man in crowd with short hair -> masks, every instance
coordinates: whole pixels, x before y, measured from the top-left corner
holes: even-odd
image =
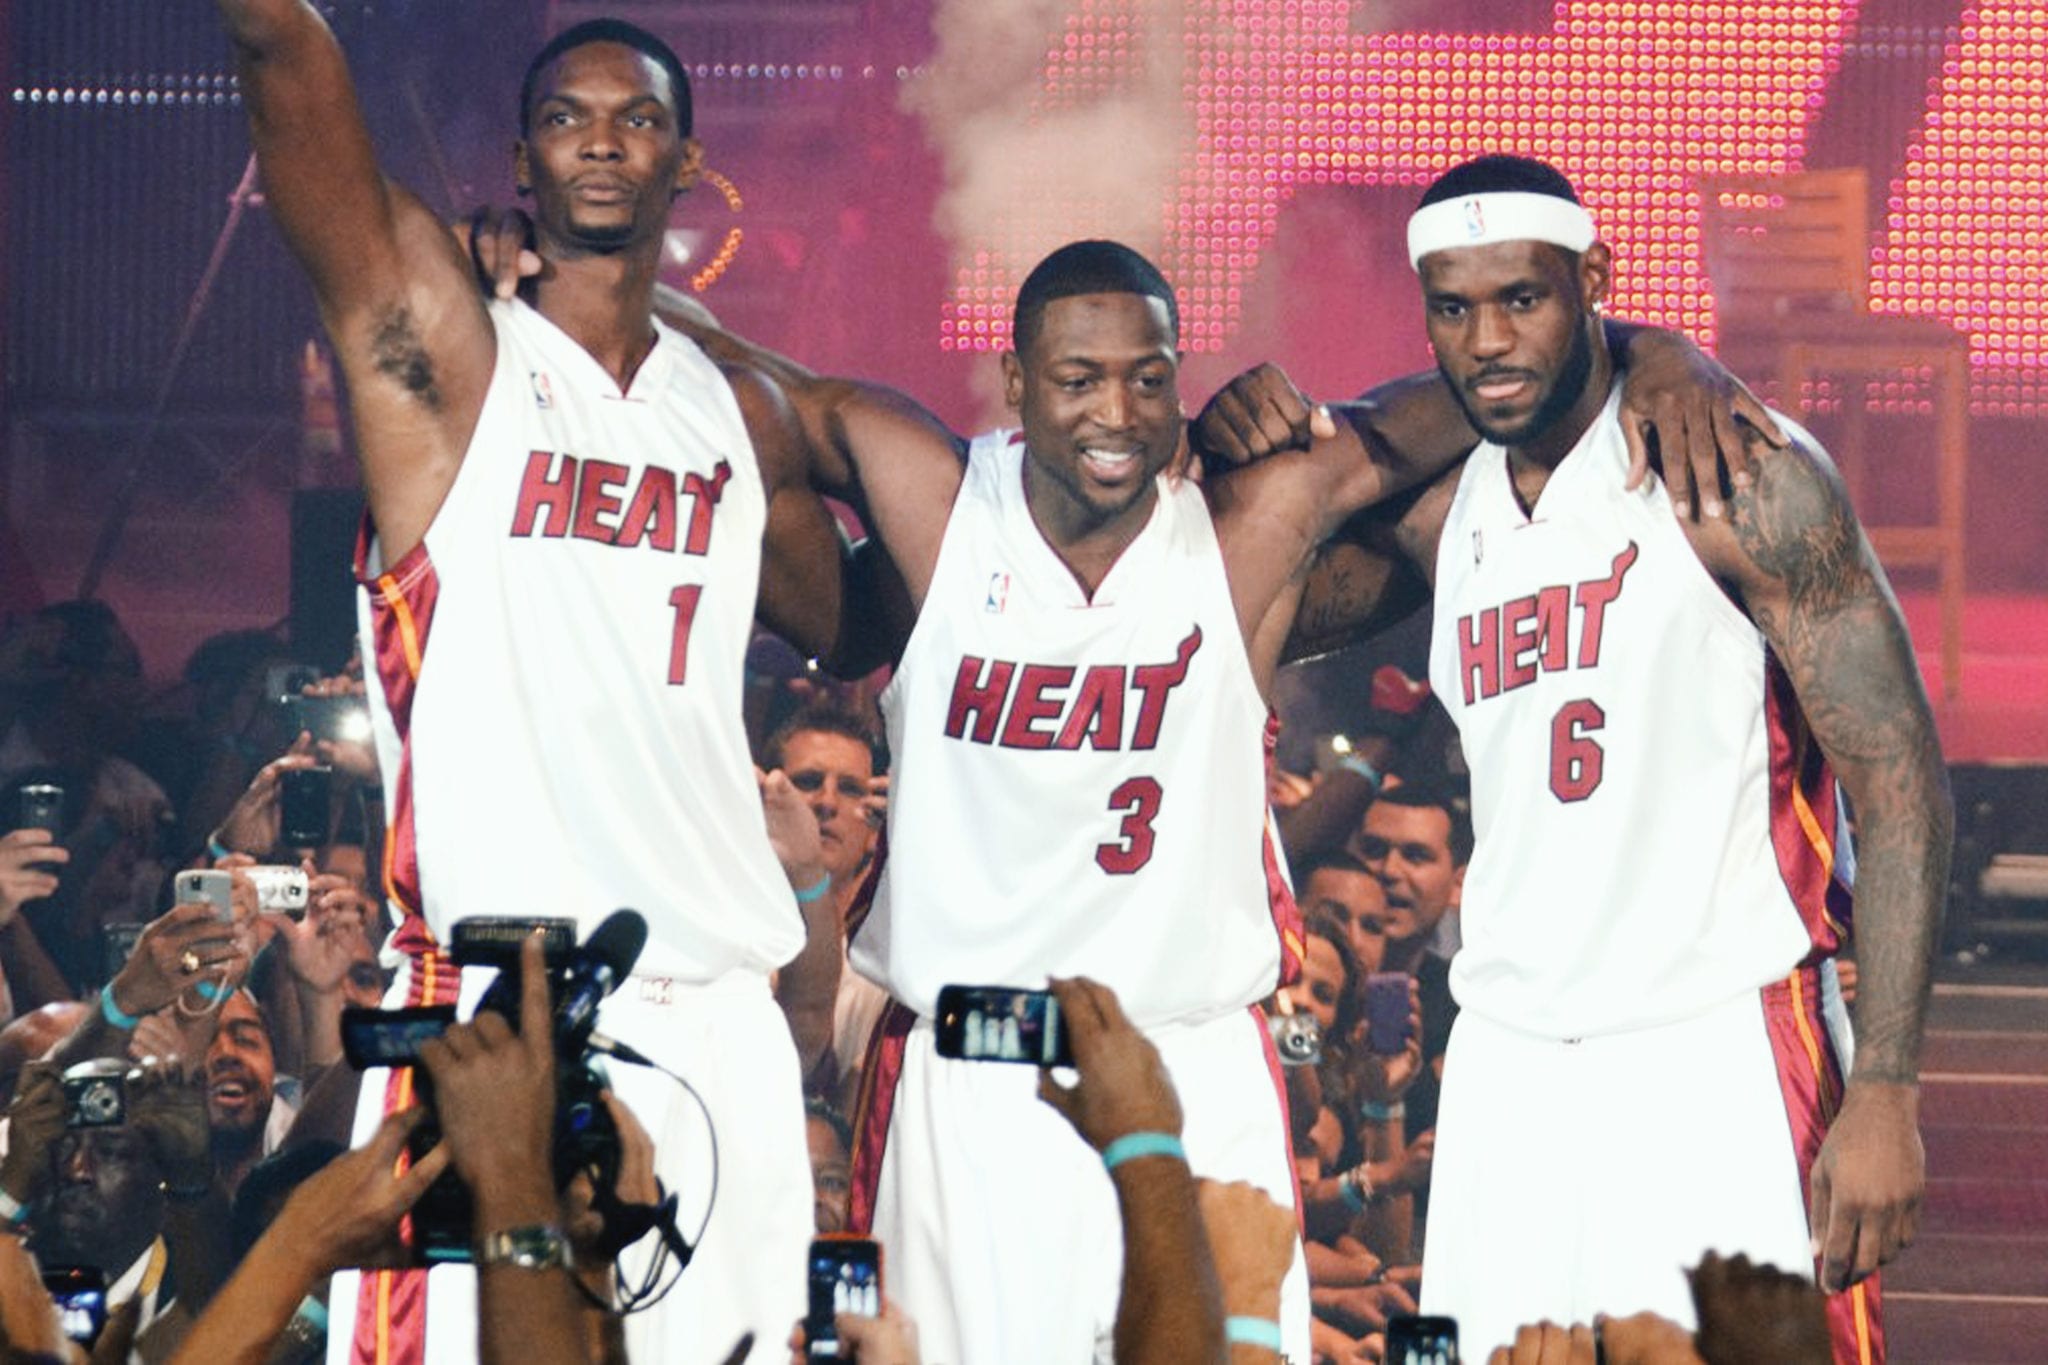
[[[1321,913],[1343,927],[1345,941],[1362,973],[1384,970],[1389,937],[1386,888],[1358,856],[1347,849],[1327,851],[1294,869],[1297,902],[1305,919]]]
[[[782,771],[816,816],[827,881],[821,886],[797,889],[805,911],[807,939],[803,957],[835,957],[830,974],[822,968],[788,973],[778,995],[798,1040],[807,1093],[822,1094],[842,1107],[853,1103],[869,1033],[888,1002],[885,992],[844,967],[848,918],[860,894],[864,873],[874,852],[885,802],[886,778],[878,778],[879,744],[873,725],[842,703],[820,698],[804,705],[765,741],[760,759],[766,768]]]

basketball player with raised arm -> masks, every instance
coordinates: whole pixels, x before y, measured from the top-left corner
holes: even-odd
[[[1454,403],[1434,385],[1406,384],[1359,419],[1362,444],[1262,462],[1198,485],[1162,476],[1180,445],[1177,308],[1171,288],[1148,261],[1114,242],[1077,242],[1050,255],[1020,290],[1004,382],[1022,427],[963,442],[899,394],[778,365],[834,487],[856,501],[905,579],[915,617],[882,704],[896,766],[877,896],[852,942],[851,962],[907,1006],[880,1032],[867,1069],[855,1164],[855,1215],[888,1245],[892,1289],[919,1324],[929,1356],[971,1364],[1093,1358],[1109,1351],[1120,1256],[1113,1188],[1094,1153],[1068,1139],[1029,1070],[938,1058],[928,1022],[945,983],[1042,986],[1048,976],[1087,975],[1109,984],[1167,1061],[1186,1110],[1185,1157],[1200,1175],[1249,1181],[1292,1203],[1285,1125],[1265,1028],[1252,1006],[1276,986],[1290,908],[1264,805],[1265,691],[1289,631],[1300,574],[1316,545],[1347,513],[1445,466],[1471,439]],[[1307,1289],[1297,1264],[1283,1333],[1290,1352],[1307,1359]]]
[[[627,1343],[637,1360],[720,1360],[747,1329],[770,1360],[803,1305],[801,1268],[811,1215],[797,1060],[767,978],[804,943],[803,918],[769,844],[740,716],[742,658],[756,614],[813,654],[829,654],[838,631],[839,562],[829,516],[809,488],[804,439],[771,383],[745,369],[722,367],[651,315],[656,266],[671,202],[700,172],[687,78],[672,51],[642,29],[607,19],[570,28],[535,57],[520,95],[515,170],[533,203],[542,273],[525,300],[483,300],[468,262],[432,212],[379,173],[338,44],[304,0],[217,0],[233,42],[270,209],[312,281],[349,388],[371,523],[363,548],[364,628],[384,769],[394,785],[387,880],[409,959],[391,1004],[452,1000],[459,980],[440,951],[456,922],[474,915],[572,915],[587,929],[619,905],[640,910],[651,931],[634,976],[607,1002],[600,1026],[689,1077],[705,1111],[638,1068],[615,1068],[614,1083],[651,1133],[686,1236],[708,1217],[693,1264],[659,1310],[627,1319]],[[430,1314],[421,1273],[378,1272],[337,1290],[331,1316],[334,1359],[445,1361],[474,1355],[473,1301],[438,1268]],[[476,1227],[481,1262],[546,1265],[566,1250],[559,1227]],[[404,1073],[368,1073],[360,1125],[410,1098]],[[537,1269],[534,1292],[570,1292],[566,1275]],[[719,1136],[715,1189],[704,1125]]]
[[[1917,1118],[1917,1059],[1951,839],[1949,793],[1924,689],[1897,605],[1826,455],[1807,433],[1757,461],[1720,518],[1676,518],[1663,485],[1626,493],[1616,374],[1596,312],[1610,285],[1612,258],[1568,182],[1548,165],[1490,156],[1449,171],[1425,193],[1408,233],[1438,367],[1484,440],[1465,461],[1393,513],[1389,543],[1434,585],[1431,684],[1458,723],[1471,778],[1476,847],[1462,887],[1463,945],[1450,974],[1460,1009],[1446,1060],[1424,1268],[1424,1310],[1457,1316],[1473,1359],[1511,1340],[1518,1324],[1652,1311],[1691,1322],[1684,1271],[1708,1249],[1807,1270],[1828,1290],[1838,1361],[1882,1359],[1876,1268],[1912,1239],[1925,1175]],[[1235,381],[1216,440],[1246,447],[1237,409],[1270,408],[1276,430],[1299,429],[1314,409],[1270,369]],[[1831,960],[1849,931],[1850,846],[1836,781],[1856,813],[1854,918],[1860,975],[1853,1053]],[[1369,605],[1340,591],[1317,607],[1331,621]]]

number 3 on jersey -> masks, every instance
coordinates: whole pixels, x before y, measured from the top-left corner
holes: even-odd
[[[1148,863],[1152,855],[1156,836],[1151,824],[1158,812],[1162,796],[1160,784],[1151,777],[1133,777],[1118,785],[1109,796],[1108,809],[1112,812],[1124,812],[1116,840],[1098,845],[1095,856],[1099,866],[1110,875],[1126,875],[1137,871]]]
[[[1550,789],[1560,802],[1573,803],[1587,799],[1601,785],[1604,769],[1604,751],[1590,733],[1605,728],[1605,711],[1590,699],[1578,699],[1564,704],[1555,715],[1551,728]]]

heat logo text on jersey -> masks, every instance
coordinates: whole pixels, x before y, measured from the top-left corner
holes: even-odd
[[[577,538],[628,549],[645,545],[671,554],[679,549],[679,498],[690,499],[688,526],[682,533],[680,553],[700,556],[708,553],[715,510],[732,470],[722,459],[708,477],[694,472],[683,475],[651,463],[642,469],[629,497],[625,491],[632,471],[625,465],[534,449],[525,465],[510,533],[512,537]]]
[[[1458,618],[1460,669],[1466,705],[1534,683],[1540,673],[1598,666],[1607,607],[1620,596],[1626,576],[1640,554],[1633,539],[1614,559],[1606,577],[1543,587],[1538,592]],[[1573,610],[1577,612],[1577,649],[1571,648]]]
[[[1110,664],[1088,665],[1076,686],[1076,667],[963,656],[957,671],[945,731],[949,738],[1014,749],[1076,750],[1084,743],[1097,750],[1152,750],[1157,744],[1171,692],[1184,681],[1190,663],[1203,642],[1198,624],[1180,643],[1172,661],[1131,666]],[[1125,735],[1126,700],[1130,691],[1138,694],[1134,724]]]

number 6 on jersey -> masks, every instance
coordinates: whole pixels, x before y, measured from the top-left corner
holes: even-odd
[[[1550,788],[1560,802],[1573,803],[1587,799],[1600,785],[1604,769],[1604,750],[1589,734],[1604,728],[1605,712],[1591,699],[1578,699],[1564,704],[1555,715],[1551,730]]]

